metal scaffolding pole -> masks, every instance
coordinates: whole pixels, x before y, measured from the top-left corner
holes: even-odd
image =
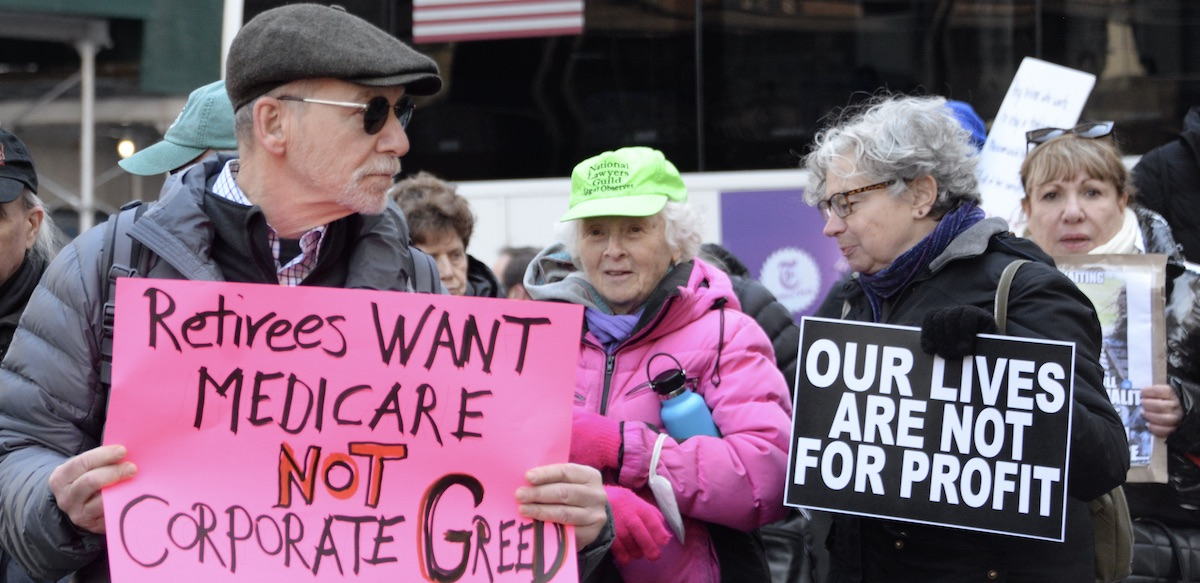
[[[93,226],[95,210],[94,176],[95,142],[94,112],[95,104],[95,58],[98,48],[93,40],[83,39],[76,43],[76,49],[80,56],[81,66],[81,117],[80,140],[80,187],[79,232],[83,233]]]
[[[93,225],[95,209],[94,187],[95,135],[95,58],[98,51],[111,45],[107,20],[103,20],[34,13],[11,12],[3,11],[0,15],[0,38],[9,38],[66,43],[73,46],[80,55],[81,118],[80,123],[80,184],[77,209],[79,216],[79,229],[81,233]],[[67,80],[50,92],[61,94],[69,84]],[[38,107],[44,106],[49,100],[39,101]]]
[[[221,78],[225,79],[225,64],[229,48],[233,39],[242,26],[244,17],[244,0],[224,0],[224,10],[222,24],[221,65]]]

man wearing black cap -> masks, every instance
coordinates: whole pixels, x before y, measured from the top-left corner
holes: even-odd
[[[0,361],[6,354],[21,315],[39,279],[60,246],[61,233],[55,228],[37,196],[38,180],[32,159],[25,145],[14,134],[0,128]]]
[[[413,291],[412,260],[405,218],[385,194],[410,147],[404,128],[412,114],[411,95],[435,94],[442,85],[435,63],[383,31],[341,9],[299,3],[266,11],[247,22],[227,53],[226,89],[233,105],[239,157],[210,157],[167,183],[156,203],[127,232],[150,256],[142,261],[146,277]],[[108,581],[101,488],[135,475],[120,445],[100,446],[107,389],[99,380],[97,339],[103,331],[99,302],[109,266],[103,264],[104,228],[82,234],[51,266],[30,304],[31,317],[19,328],[10,357],[0,368],[0,541],[33,575],[50,580],[77,570],[75,581]],[[611,536],[599,474],[584,467],[566,464],[530,470],[533,486],[518,493],[525,516],[574,524],[580,546]]]
[[[24,309],[40,278],[61,244],[61,234],[46,213],[37,195],[38,181],[33,161],[26,147],[14,134],[0,128],[0,361],[5,357]],[[24,583],[34,581],[7,553],[0,552],[0,581],[7,583]]]

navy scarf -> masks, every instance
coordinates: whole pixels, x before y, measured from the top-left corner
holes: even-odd
[[[874,321],[879,322],[881,318],[881,304],[884,299],[891,298],[902,290],[920,273],[925,270],[933,259],[939,256],[958,235],[985,218],[985,212],[974,204],[969,203],[958,207],[944,216],[933,231],[914,246],[900,255],[890,266],[873,274],[861,274],[859,278],[872,309]]]

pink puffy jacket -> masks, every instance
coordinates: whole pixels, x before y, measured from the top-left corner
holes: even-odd
[[[783,499],[791,409],[787,385],[776,365],[770,340],[752,318],[741,313],[727,274],[696,259],[692,268],[686,262],[667,275],[663,285],[679,285],[664,295],[656,291],[645,310],[656,315],[608,356],[594,335],[584,333],[576,379],[576,406],[625,421],[619,482],[654,504],[647,483],[654,444],[662,426],[660,400],[648,384],[647,361],[657,353],[666,353],[679,360],[693,389],[703,396],[723,437],[696,436],[681,443],[667,439],[656,471],[671,481],[685,524],[685,545],[673,536],[658,561],[639,560],[620,570],[624,581],[691,582],[719,581],[717,558],[702,520],[746,531],[784,517]],[[655,358],[651,375],[675,365],[668,357]]]

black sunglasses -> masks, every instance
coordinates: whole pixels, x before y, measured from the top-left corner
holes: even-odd
[[[1058,128],[1041,128],[1026,132],[1027,152],[1034,146],[1066,134],[1073,134],[1081,138],[1090,139],[1096,139],[1111,135],[1115,125],[1113,121],[1094,122],[1084,123],[1068,129]]]
[[[349,102],[332,101],[310,98],[304,98],[284,95],[276,98],[280,100],[321,104],[355,108],[359,109],[363,112],[364,130],[368,135],[375,135],[382,130],[388,118],[388,112],[392,110],[403,128],[407,128],[412,116],[415,106],[411,97],[405,96],[400,99],[393,105],[383,96],[375,96],[365,104]]]

